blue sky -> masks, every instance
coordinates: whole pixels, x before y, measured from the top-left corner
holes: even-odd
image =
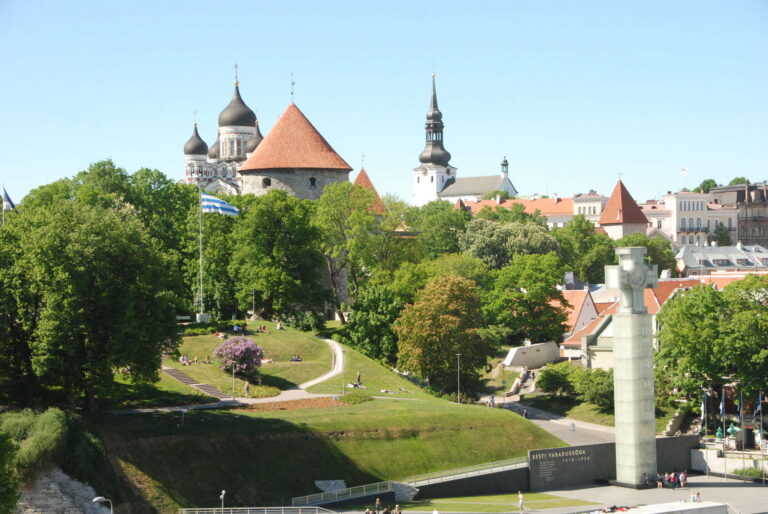
[[[0,167],[0,179],[16,201],[33,188],[85,169],[91,162],[110,157],[130,172],[142,167],[157,168],[172,177],[182,178],[183,145],[190,135],[196,109],[202,137],[210,144],[215,138],[217,117],[232,95],[234,62],[239,64],[242,96],[268,130],[290,102],[290,73],[295,73],[295,102],[356,173],[365,154],[365,167],[381,194],[392,193],[410,201],[412,173],[424,144],[423,125],[429,99],[431,73],[435,65],[440,106],[445,124],[445,144],[461,176],[494,174],[506,155],[512,181],[521,194],[544,193],[566,196],[592,189],[608,195],[620,174],[638,202],[712,177],[722,183],[742,174],[754,181],[768,179],[768,1],[664,1],[346,2],[103,2],[0,1],[0,51],[4,81],[0,81],[0,137],[6,151]]]

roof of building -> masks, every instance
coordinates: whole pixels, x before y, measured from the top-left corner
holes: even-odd
[[[294,103],[291,103],[261,143],[246,161],[238,171],[242,172],[253,170],[276,169],[330,169],[344,171],[351,171],[351,167],[340,157]]]
[[[253,153],[259,145],[264,138],[260,131],[259,123],[258,118],[255,123],[255,132],[253,136],[247,141],[246,140],[245,149],[246,153]]]
[[[600,225],[630,224],[647,224],[648,220],[642,211],[626,188],[620,179],[616,185],[600,217],[599,222]]]
[[[493,191],[501,190],[505,179],[499,175],[493,175],[491,176],[472,177],[460,178],[454,178],[448,181],[446,186],[438,193],[438,197],[449,196],[447,197],[467,195],[481,194]]]
[[[548,217],[561,216],[573,216],[573,200],[570,198],[546,198],[544,199],[509,199],[498,202],[494,199],[464,202],[465,206],[470,209],[474,213],[480,212],[483,208],[488,207],[492,209],[499,207],[510,209],[516,204],[521,204],[524,208],[526,213],[533,214],[538,210],[540,214]],[[490,190],[490,191],[497,190],[499,188]]]
[[[433,73],[432,80],[432,94],[430,102],[430,106],[426,116],[426,122],[425,126],[427,133],[427,141],[424,149],[419,156],[420,162],[425,164],[429,163],[447,167],[451,157],[449,152],[444,147],[442,134],[444,126],[442,119],[442,114],[438,107],[435,83],[435,77]]]
[[[374,193],[376,199],[371,209],[372,212],[377,215],[382,215],[386,212],[386,208],[370,178],[364,168],[361,169],[353,183]]]
[[[589,190],[588,193],[579,193],[574,195],[574,200],[589,200],[591,201],[599,199],[603,199],[608,200],[604,195],[599,194],[594,190]]]
[[[750,246],[738,244],[734,246],[706,246],[684,245],[675,257],[678,262],[678,268],[682,269],[681,265],[686,268],[692,269],[721,268],[738,268],[751,267],[764,269],[768,267],[768,249],[758,245]]]
[[[195,123],[192,135],[189,140],[185,143],[184,148],[184,155],[206,155],[208,152],[208,146],[202,139],[199,135],[197,127],[197,123]]]
[[[219,127],[232,126],[253,126],[256,120],[255,113],[245,104],[240,95],[238,82],[235,82],[235,87],[233,96],[230,102],[219,115],[218,121]]]
[[[567,332],[572,332],[578,321],[585,304],[590,296],[590,292],[587,290],[563,290],[561,292],[569,306],[565,308],[566,314],[569,316],[564,324],[567,328]],[[552,301],[551,304],[558,307],[561,305],[559,301]]]

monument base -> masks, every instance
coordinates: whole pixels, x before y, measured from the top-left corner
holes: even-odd
[[[609,485],[627,488],[639,490],[643,489],[647,489],[656,488],[657,484],[654,482],[648,483],[632,484],[621,482],[614,480],[609,480],[608,483]]]
[[[210,315],[206,313],[197,313],[196,316],[196,322],[199,323],[208,323],[210,320]]]

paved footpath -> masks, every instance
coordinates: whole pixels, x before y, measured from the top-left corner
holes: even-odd
[[[529,420],[572,446],[610,442],[614,442],[614,428],[607,426],[580,421],[564,417],[542,410],[515,402],[504,403],[503,401],[496,404],[522,415],[523,409],[527,409]]]

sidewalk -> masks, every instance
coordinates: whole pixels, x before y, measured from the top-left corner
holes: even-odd
[[[610,442],[614,442],[614,428],[607,426],[580,421],[560,416],[553,413],[520,404],[516,402],[496,403],[501,407],[511,410],[521,415],[525,408],[528,412],[528,419],[545,430],[572,446]]]

